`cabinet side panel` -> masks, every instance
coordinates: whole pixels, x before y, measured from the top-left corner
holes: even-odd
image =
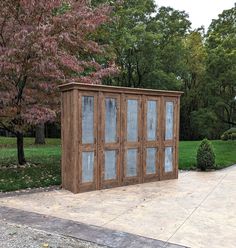
[[[77,117],[76,119],[78,109],[76,97],[76,90],[64,92],[62,94],[61,122],[62,124],[62,167],[62,187],[76,193],[76,169],[78,154],[78,145],[77,147],[78,139],[78,134],[77,136],[78,129],[76,126]]]

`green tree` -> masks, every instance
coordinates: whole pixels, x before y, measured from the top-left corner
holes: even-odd
[[[221,122],[227,124],[226,129],[236,124],[236,98],[235,100],[236,92],[236,4],[234,7],[228,10],[224,10],[219,16],[218,19],[212,21],[207,34],[206,45],[208,53],[208,57],[207,70],[209,78],[209,87],[212,93],[213,107],[216,114]]]
[[[155,5],[153,0],[129,0],[117,5],[114,13],[113,24],[109,29],[108,35],[116,57],[116,63],[120,68],[121,72],[115,83],[119,85],[134,87],[144,87],[143,78],[153,66],[153,62],[155,59],[155,55],[153,49],[153,44],[158,37],[151,30],[147,29],[152,18],[151,16],[155,10]],[[147,63],[147,58],[149,58],[149,63]]]
[[[200,30],[196,30],[189,33],[186,37],[184,41],[185,51],[185,60],[183,64],[183,73],[181,89],[185,92],[182,98],[181,111],[181,133],[183,139],[193,139],[205,137],[209,137],[208,133],[208,129],[204,129],[198,128],[200,124],[203,124],[203,120],[205,115],[203,115],[202,110],[207,107],[207,104],[205,105],[203,100],[205,96],[206,92],[204,89],[207,83],[205,79],[206,77],[206,69],[207,53],[204,44],[204,38],[203,34]]]
[[[175,90],[180,89],[181,84],[183,75],[185,70],[185,53],[184,40],[190,30],[191,23],[188,19],[188,15],[183,11],[179,11],[169,7],[160,7],[157,13],[152,24],[153,32],[157,34],[159,38],[155,47],[156,51],[156,68],[151,72],[147,81],[152,83],[152,87],[164,89],[170,89]]]
[[[102,31],[104,43],[109,42],[112,49],[111,53],[116,57],[116,63],[120,68],[120,75],[114,80],[105,81],[106,84],[111,84],[132,87],[149,87],[163,89],[178,89],[181,83],[180,76],[182,75],[184,47],[183,39],[191,26],[186,13],[169,8],[162,7],[157,10],[153,0],[128,0],[120,4],[115,3],[112,21],[99,31],[99,38]]]

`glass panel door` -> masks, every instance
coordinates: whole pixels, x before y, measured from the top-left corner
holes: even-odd
[[[101,112],[101,141],[100,145],[101,149],[101,152],[99,152],[100,159],[99,160],[101,164],[101,188],[106,188],[118,186],[120,183],[120,175],[119,177],[120,165],[120,94],[110,94],[106,93],[101,96],[101,104],[100,108]]]
[[[159,136],[160,130],[160,97],[153,97],[145,96],[144,99],[144,115],[143,135],[144,139],[143,146],[143,169],[144,181],[150,181],[151,178],[155,179],[159,179],[160,155],[160,140]]]
[[[80,191],[85,191],[95,189],[97,188],[97,127],[96,129],[97,121],[97,94],[89,92],[79,93],[80,102],[79,111],[80,115],[79,116],[79,125],[80,133],[82,137],[81,141],[79,145],[80,153],[80,157],[79,159],[81,164],[81,168],[79,172],[80,184]],[[70,148],[73,149],[73,147]]]
[[[124,144],[123,165],[123,184],[125,184],[141,182],[141,168],[140,170],[141,163],[140,158],[141,160],[141,138],[142,124],[141,126],[142,121],[141,96],[131,95],[126,95],[123,99],[122,104],[123,114],[123,118],[124,122],[122,127]]]
[[[165,97],[163,106],[164,108],[164,139],[163,144],[164,142],[163,153],[163,158],[162,175],[162,179],[166,179],[175,178],[176,172],[176,164],[175,160],[176,148],[176,141],[177,125],[176,120],[177,114],[176,99],[172,98],[166,98]]]

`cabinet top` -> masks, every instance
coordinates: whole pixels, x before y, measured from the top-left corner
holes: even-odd
[[[161,90],[151,89],[137,88],[125,87],[113,86],[89,84],[73,83],[74,82],[65,84],[59,86],[60,91],[62,92],[74,90],[87,91],[106,92],[123,94],[121,93],[129,94],[133,94],[159,96],[180,96],[185,92],[177,91],[173,91]]]

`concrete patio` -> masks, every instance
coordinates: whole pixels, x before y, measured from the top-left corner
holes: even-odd
[[[208,248],[235,248],[236,244],[236,165],[224,170],[212,172],[181,172],[178,180],[163,181],[110,189],[106,190],[89,192],[75,195],[65,190],[54,190],[54,191],[4,197],[0,198],[0,206],[15,208],[22,210],[80,222],[87,224],[125,232],[186,246],[199,248],[203,247]]]

